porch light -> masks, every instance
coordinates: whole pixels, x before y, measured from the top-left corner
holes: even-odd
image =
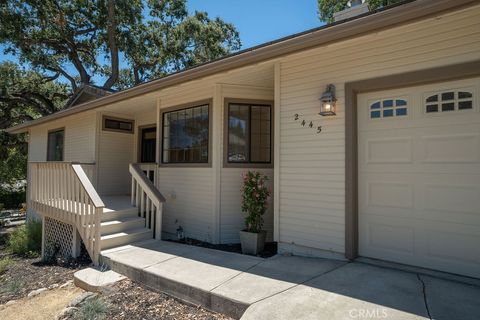
[[[336,115],[335,110],[336,112],[335,86],[332,84],[328,84],[326,90],[322,95],[319,100],[321,101],[321,107],[320,112],[319,114],[323,116],[329,116]]]

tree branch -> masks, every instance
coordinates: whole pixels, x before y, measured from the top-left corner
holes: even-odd
[[[116,26],[115,11],[115,5],[114,0],[108,0],[108,23],[107,27],[108,43],[109,48],[111,57],[111,73],[109,77],[106,81],[103,86],[106,88],[111,88],[115,84],[118,79],[119,73],[119,64],[118,49],[116,41],[116,30],[117,24]]]

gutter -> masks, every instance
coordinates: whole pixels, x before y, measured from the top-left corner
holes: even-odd
[[[413,1],[409,0],[396,5],[330,24],[244,50],[233,54],[186,70],[171,74],[162,78],[150,81],[116,93],[57,112],[53,114],[6,129],[5,131],[13,134],[25,132],[30,127],[67,116],[135,97],[161,89],[229,70],[246,66],[330,43],[355,37],[376,31],[380,29],[389,28],[449,11],[459,10],[464,7],[479,4],[479,0],[421,0]]]

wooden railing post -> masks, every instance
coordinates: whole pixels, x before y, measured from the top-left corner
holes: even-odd
[[[101,215],[103,212],[103,208],[95,208],[95,250],[94,248],[95,256],[95,260],[94,262],[96,266],[97,264],[98,266],[101,249],[101,226],[100,228],[101,222]]]
[[[93,186],[91,179],[93,170],[91,164],[86,165],[88,173],[78,163],[58,162],[48,162],[44,163],[30,163],[31,179],[30,177],[31,189],[29,198],[31,207],[38,211],[42,216],[43,222],[47,216],[66,223],[73,224],[80,235],[90,256],[95,264],[98,264],[101,247],[101,235],[100,231],[101,215],[103,212],[104,204]]]
[[[163,203],[159,202],[156,207],[155,214],[155,239],[160,240],[161,240],[162,226],[162,219]]]
[[[145,224],[147,228],[155,230],[153,236],[156,239],[161,240],[162,226],[163,203],[165,202],[165,198],[160,192],[155,185],[143,171],[145,171],[137,164],[130,164],[129,169],[132,176],[132,205],[134,205],[138,208],[140,215],[146,219]],[[147,175],[152,169],[156,170],[156,167],[152,167],[148,165],[150,169],[146,168]],[[154,172],[154,177],[156,177],[157,172]]]

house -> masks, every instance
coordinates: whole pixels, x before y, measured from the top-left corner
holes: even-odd
[[[76,253],[80,237],[94,259],[102,249],[148,238],[175,238],[180,226],[185,236],[212,243],[235,243],[244,224],[240,205],[241,174],[247,170],[259,170],[269,177],[273,195],[264,221],[269,240],[278,242],[279,251],[300,255],[349,259],[365,257],[480,278],[480,2],[473,0],[417,0],[347,18],[325,26],[239,52],[218,60],[119,92],[75,105],[63,111],[10,128],[9,133],[29,133],[29,207],[42,216],[46,225],[45,238],[73,241]]]

